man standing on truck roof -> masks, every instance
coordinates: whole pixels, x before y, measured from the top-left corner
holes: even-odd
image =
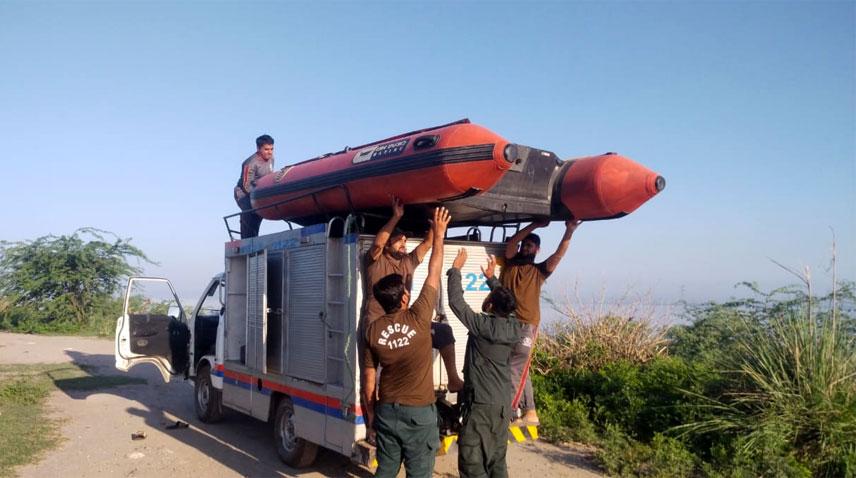
[[[262,219],[252,208],[250,194],[255,187],[258,179],[272,172],[274,164],[274,139],[270,136],[265,134],[256,138],[257,151],[242,163],[241,175],[234,189],[234,197],[242,212],[240,216],[241,239],[257,237]]]
[[[404,214],[404,206],[398,197],[392,197],[392,215],[388,222],[378,231],[373,244],[366,255],[367,302],[364,314],[364,323],[368,324],[384,314],[384,310],[371,292],[374,285],[382,278],[392,274],[400,274],[403,278],[408,292],[412,290],[412,283],[414,271],[432,247],[433,237],[430,229],[424,240],[408,254],[406,250],[407,235],[395,227]],[[439,351],[448,375],[448,390],[455,393],[463,388],[463,381],[457,371],[454,346],[455,341],[451,326],[447,323],[431,322],[432,347]]]
[[[446,208],[438,207],[434,211],[431,225],[433,252],[428,265],[428,274],[418,299],[409,307],[410,293],[401,274],[392,274],[381,279],[373,286],[373,293],[386,314],[367,325],[365,333],[366,346],[363,353],[363,401],[367,427],[372,427],[376,432],[378,466],[374,476],[381,478],[397,476],[403,459],[407,477],[432,477],[436,451],[439,445],[439,435],[433,381],[430,325],[437,297],[443,258],[443,241],[450,217]],[[374,394],[378,366],[384,368],[379,380],[379,392],[376,404]]]
[[[540,303],[541,287],[551,273],[555,270],[568,249],[572,235],[581,222],[573,218],[565,222],[566,230],[556,250],[546,261],[536,264],[534,260],[540,249],[540,236],[531,232],[537,228],[547,226],[550,220],[542,220],[534,222],[518,232],[507,242],[505,252],[506,264],[502,270],[499,282],[513,292],[517,304],[516,315],[522,326],[521,338],[511,356],[512,381],[515,389],[512,398],[512,410],[516,412],[519,407],[523,412],[522,421],[527,424],[538,425],[539,421],[536,410],[529,370],[532,348],[537,337],[540,320]],[[488,281],[489,286],[496,285],[496,281]]]
[[[461,248],[447,274],[448,297],[451,309],[469,331],[467,343],[464,370],[464,388],[459,401],[462,407],[462,426],[458,440],[458,467],[461,478],[478,477],[504,478],[508,476],[506,462],[508,423],[511,418],[511,403],[512,385],[509,361],[511,354],[520,338],[522,326],[513,313],[517,305],[510,289],[499,286],[492,289],[482,306],[483,313],[475,313],[465,301],[461,281],[461,270],[467,259],[466,249]],[[481,268],[487,280],[494,278],[495,258],[490,256],[486,267]]]

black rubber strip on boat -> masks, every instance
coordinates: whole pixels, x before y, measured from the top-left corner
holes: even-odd
[[[323,188],[372,177],[378,177],[447,164],[487,160],[493,160],[494,143],[489,144],[457,147],[401,157],[390,160],[374,162],[368,161],[359,166],[352,167],[296,181],[256,190],[251,193],[251,199],[261,199],[269,197],[307,189]]]

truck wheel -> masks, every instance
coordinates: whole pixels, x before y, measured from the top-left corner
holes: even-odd
[[[292,467],[297,468],[303,468],[312,464],[315,460],[318,448],[317,444],[305,440],[296,435],[293,421],[294,413],[293,404],[289,398],[283,398],[278,403],[274,425],[274,432],[277,450],[278,453],[283,462]]]
[[[214,423],[221,420],[223,415],[222,404],[222,392],[214,387],[211,380],[210,366],[204,364],[198,371],[195,380],[195,409],[197,416],[202,422],[209,423]]]

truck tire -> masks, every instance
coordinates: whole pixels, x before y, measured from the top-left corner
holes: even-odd
[[[195,378],[195,410],[198,418],[205,423],[214,423],[219,421],[223,418],[222,399],[222,392],[214,387],[211,380],[210,366],[206,364],[200,367]]]
[[[274,433],[277,451],[283,462],[294,468],[303,468],[312,464],[316,457],[318,449],[318,445],[296,436],[293,420],[294,414],[293,404],[289,398],[284,397],[278,403],[274,425]]]

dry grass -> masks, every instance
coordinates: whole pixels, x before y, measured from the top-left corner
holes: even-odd
[[[544,374],[555,368],[598,370],[606,364],[621,361],[644,363],[658,356],[666,355],[668,342],[666,335],[667,327],[659,324],[663,320],[649,294],[634,295],[629,292],[614,302],[606,302],[606,294],[602,291],[598,298],[587,301],[582,300],[578,293],[567,297],[560,303],[551,301],[554,308],[563,318],[544,329],[538,340],[537,353],[532,364],[538,372]]]

